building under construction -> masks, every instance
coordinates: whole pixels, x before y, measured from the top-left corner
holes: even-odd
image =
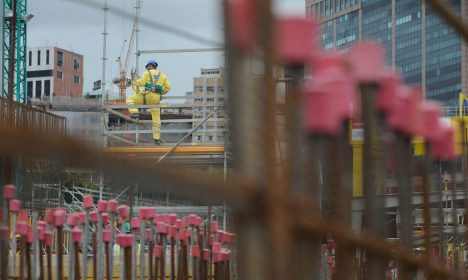
[[[305,1],[308,13],[317,17],[275,17],[272,11],[272,1],[243,0],[225,1],[225,68],[202,69],[200,77],[194,78],[194,93],[181,96],[163,96],[163,101],[157,104],[129,105],[123,100],[128,90],[137,95],[154,94],[154,87],[137,88],[133,79],[127,80],[128,56],[120,60],[119,94],[116,100],[109,99],[104,81],[101,98],[68,105],[58,100],[37,100],[36,108],[28,104],[26,34],[27,21],[26,0],[4,0],[2,13],[3,39],[2,96],[0,100],[0,181],[2,186],[0,240],[0,279],[259,279],[468,279],[467,229],[468,187],[467,117],[464,94],[457,90],[440,93],[452,101],[443,104],[422,98],[436,93],[429,73],[434,65],[424,57],[431,45],[426,45],[420,59],[425,76],[418,83],[410,79],[410,72],[399,68],[399,37],[408,18],[421,19],[423,26],[433,17],[450,28],[450,36],[461,42],[468,40],[468,27],[459,16],[465,4],[453,7],[440,0],[400,1]],[[390,44],[366,41],[366,15],[372,7],[386,15],[392,35]],[[136,5],[131,43],[139,27],[141,0]],[[161,127],[157,132],[150,113],[160,109]],[[154,145],[152,134],[161,133],[162,145]],[[138,119],[128,113],[128,108],[139,108]],[[407,2],[409,17],[399,17],[405,6]],[[105,43],[107,33],[105,24],[103,38]],[[173,52],[198,52],[178,49]],[[136,48],[137,55],[145,52]]]

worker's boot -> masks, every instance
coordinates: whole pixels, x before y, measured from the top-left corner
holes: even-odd
[[[154,143],[158,146],[162,144],[160,143],[162,143],[160,139],[154,139]]]

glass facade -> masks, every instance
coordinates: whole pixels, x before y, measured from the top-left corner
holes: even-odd
[[[390,66],[392,63],[392,54],[391,50],[392,46],[392,10],[391,1],[385,0],[363,0],[362,3],[363,7],[362,12],[362,34],[363,38],[367,38],[376,42],[386,47],[387,62]]]
[[[462,74],[461,59],[461,43],[460,39],[454,31],[429,8],[426,11],[426,94],[427,98],[436,99],[443,102],[448,106],[458,106],[458,93],[462,92],[461,78]],[[461,0],[451,0],[454,10],[458,12],[461,10]]]
[[[386,48],[387,64],[392,65],[393,61],[402,74],[405,84],[422,87],[424,71],[425,75],[426,98],[438,100],[449,106],[458,105],[458,93],[462,91],[461,43],[460,39],[450,27],[445,23],[428,7],[423,11],[422,0],[394,0],[395,10],[392,10],[392,0],[325,0],[315,1],[307,7],[307,15],[317,18],[321,25],[321,38],[324,49],[334,49],[342,53],[360,39],[360,29],[363,41],[367,39],[380,43]],[[460,14],[461,8],[461,0],[445,0],[444,2],[452,4],[452,9]],[[425,65],[421,62],[426,55]],[[392,59],[392,49],[396,55]],[[423,44],[424,36],[425,35],[425,44]],[[392,11],[395,17],[392,19]]]

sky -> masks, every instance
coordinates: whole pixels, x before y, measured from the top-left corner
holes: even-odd
[[[36,47],[55,46],[76,52],[84,56],[84,92],[92,91],[93,82],[102,78],[102,72],[104,13],[101,8],[105,0],[28,0],[28,13],[33,14],[33,19],[28,23],[27,43],[29,47]],[[216,47],[215,42],[223,43],[223,23],[221,7],[222,0],[143,0],[141,13],[142,23],[139,34],[139,50],[173,49],[190,48],[205,48]],[[172,85],[171,95],[182,95],[193,89],[193,78],[199,76],[201,68],[216,68],[224,65],[223,52],[209,52],[207,53],[147,54],[140,55],[138,72],[143,71],[146,60],[153,59],[158,61],[159,69],[166,74]],[[117,94],[118,88],[110,82],[119,76],[119,67],[118,58],[126,56],[134,19],[123,16],[123,11],[132,15],[134,12],[135,0],[108,0],[109,9],[107,27],[107,44],[106,80],[111,92]],[[277,15],[304,14],[305,6],[305,0],[276,0],[274,9]],[[154,23],[158,23],[175,28],[196,36],[207,39],[207,43],[196,42],[173,34],[164,28],[157,28]],[[130,71],[135,65],[136,57],[132,55],[126,76],[130,77]],[[86,6],[81,2],[92,3]]]

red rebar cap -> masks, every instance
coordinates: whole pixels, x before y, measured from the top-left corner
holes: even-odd
[[[115,213],[117,210],[118,205],[118,201],[116,200],[109,200],[107,206],[107,212],[111,213]]]
[[[82,230],[82,229],[76,226],[72,229],[72,233],[71,236],[72,240],[74,243],[78,243],[81,242]]]
[[[78,225],[79,221],[80,218],[78,214],[71,214],[69,215],[68,216],[66,222],[68,226],[72,227],[76,227],[74,226]]]
[[[9,200],[14,199],[16,191],[16,187],[15,186],[11,184],[8,184],[3,186],[3,199],[5,200]]]
[[[106,200],[99,200],[97,206],[97,208],[99,213],[103,213],[107,211],[107,207],[108,205]]]
[[[382,80],[380,86],[378,90],[377,101],[376,101],[378,109],[382,112],[388,114],[394,108],[395,98],[397,94],[400,84],[401,79],[399,73],[389,69],[386,69]]]
[[[102,236],[103,242],[111,242],[112,240],[112,238],[111,231],[107,229],[106,229],[102,231]]]
[[[52,209],[47,209],[46,211],[45,218],[46,222],[51,225],[54,224],[55,217],[54,214],[54,210]]]
[[[169,214],[168,217],[168,223],[171,225],[175,225],[177,221],[177,215],[175,214]]]
[[[54,222],[54,226],[57,227],[62,227],[65,223],[66,212],[65,211],[61,209],[57,209],[54,213],[54,218],[55,216]]]
[[[438,137],[440,137],[439,119],[440,119],[442,114],[442,110],[440,105],[441,104],[435,101],[427,100],[422,104],[423,124],[421,133],[424,138],[431,142],[436,141]]]
[[[161,217],[162,222],[163,222],[167,224],[169,224],[169,215],[167,214],[162,214]]]
[[[14,199],[13,199],[9,201],[9,211],[13,213],[18,213],[20,211],[21,207],[21,201]]]
[[[139,229],[140,227],[140,221],[141,221],[139,217],[132,217],[131,220],[131,228],[134,229]]]
[[[42,241],[44,240],[44,236],[45,228],[41,227],[38,226],[37,231],[37,236],[38,240]]]
[[[456,158],[455,139],[455,132],[453,128],[447,124],[442,124],[441,122],[440,127],[440,137],[435,141],[431,144],[433,158],[440,160],[452,160]]]
[[[109,214],[107,213],[102,213],[101,216],[102,223],[103,225],[107,225],[109,222]]]
[[[92,211],[88,214],[90,214],[90,220],[92,223],[96,223],[98,220],[98,211]]]
[[[208,261],[209,259],[209,249],[203,249],[203,260]]]
[[[213,251],[212,254],[213,262],[217,263],[219,262],[223,262],[224,260],[223,255],[221,251],[216,251],[218,252]]]
[[[159,222],[158,224],[157,222],[157,232],[163,234],[167,234],[168,232],[168,225],[163,222]]]
[[[161,258],[162,254],[162,247],[159,245],[155,246],[153,249],[153,253],[156,259],[157,258]]]
[[[121,205],[117,207],[118,213],[120,218],[125,219],[127,219],[129,214],[129,210],[127,206],[125,205]]]
[[[374,43],[366,42],[357,44],[351,48],[346,57],[348,63],[350,68],[350,73],[353,78],[360,83],[371,83],[380,82],[385,75],[384,52],[383,48],[379,45]]]
[[[422,117],[420,92],[418,90],[409,88],[405,86],[400,87],[398,94],[395,97],[394,108],[391,110],[387,120],[388,125],[392,130],[401,132],[409,136],[416,136],[420,135],[422,127]]]
[[[52,232],[48,231],[45,231],[44,234],[44,242],[46,246],[51,246],[52,244]]]
[[[153,219],[153,223],[156,224],[160,222],[163,222],[162,215],[158,214],[156,214]]]
[[[211,232],[215,232],[214,233],[218,232],[218,222],[216,221],[212,221],[211,226]]]
[[[277,33],[275,46],[277,50],[279,60],[286,64],[305,64],[313,60],[316,56],[315,52],[318,48],[315,43],[318,30],[318,26],[313,20],[302,17],[294,16],[295,17],[280,18],[277,23]]]
[[[199,257],[200,255],[200,247],[197,245],[191,245],[190,248],[191,255],[194,257]]]
[[[86,209],[90,209],[94,207],[94,201],[92,196],[84,196],[83,199],[83,204]]]
[[[8,227],[4,226],[0,226],[0,241],[8,241],[10,238],[10,229]]]
[[[234,44],[240,49],[245,51],[250,49],[254,47],[256,40],[258,30],[255,24],[256,12],[255,5],[255,1],[247,0],[228,0],[227,4],[229,16],[229,27],[230,31],[229,33],[231,36]]]
[[[188,238],[187,233],[186,231],[182,229],[183,230],[179,230],[178,239],[179,240],[185,242],[186,245],[188,242]]]
[[[124,248],[128,247],[132,247],[134,242],[134,238],[132,234],[118,234],[116,238],[117,244]]]

